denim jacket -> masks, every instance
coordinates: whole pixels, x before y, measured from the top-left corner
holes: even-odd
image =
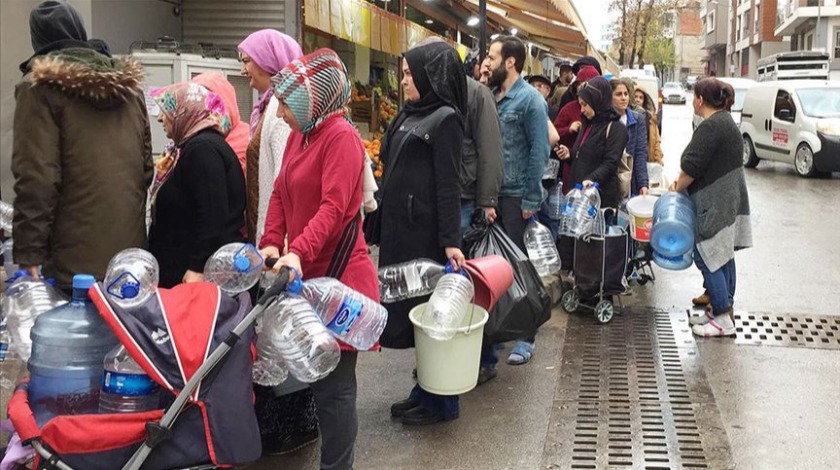
[[[631,184],[631,195],[637,195],[642,187],[649,187],[649,179],[647,169],[647,158],[648,152],[647,147],[648,141],[646,121],[643,115],[635,111],[628,109],[626,114],[627,118],[627,125],[628,141],[626,150],[633,158],[633,164]]]
[[[535,211],[539,209],[543,195],[541,179],[548,162],[550,151],[548,132],[548,109],[546,101],[538,91],[519,78],[501,99],[497,101],[502,136],[504,155],[504,176],[500,192],[501,197],[522,197],[521,206],[523,210]]]

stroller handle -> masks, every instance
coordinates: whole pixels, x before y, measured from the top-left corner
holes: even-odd
[[[290,269],[285,266],[281,266],[277,277],[272,284],[257,301],[257,305],[265,307],[266,306],[284,291],[286,290],[290,280]],[[267,267],[273,267],[278,260],[275,258],[270,258],[265,261]]]

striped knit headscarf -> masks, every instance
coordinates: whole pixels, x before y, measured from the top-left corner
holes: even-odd
[[[345,65],[334,51],[327,49],[321,49],[289,63],[284,69],[272,78],[274,92],[277,98],[288,106],[300,125],[300,131],[305,134],[316,128],[328,118],[339,115],[349,120],[347,107],[351,94],[351,86]]]

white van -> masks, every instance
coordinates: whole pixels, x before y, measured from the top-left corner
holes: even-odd
[[[797,173],[805,178],[816,174],[840,171],[840,81],[790,80],[758,83],[747,91],[741,117],[740,129],[744,139],[744,165],[749,168],[755,167],[762,159],[775,160],[793,164]]]

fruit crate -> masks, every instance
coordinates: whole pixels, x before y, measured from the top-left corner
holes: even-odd
[[[350,102],[350,110],[352,120],[357,123],[368,123],[371,129],[378,129],[379,123],[379,117],[378,100],[374,98],[374,99]]]

